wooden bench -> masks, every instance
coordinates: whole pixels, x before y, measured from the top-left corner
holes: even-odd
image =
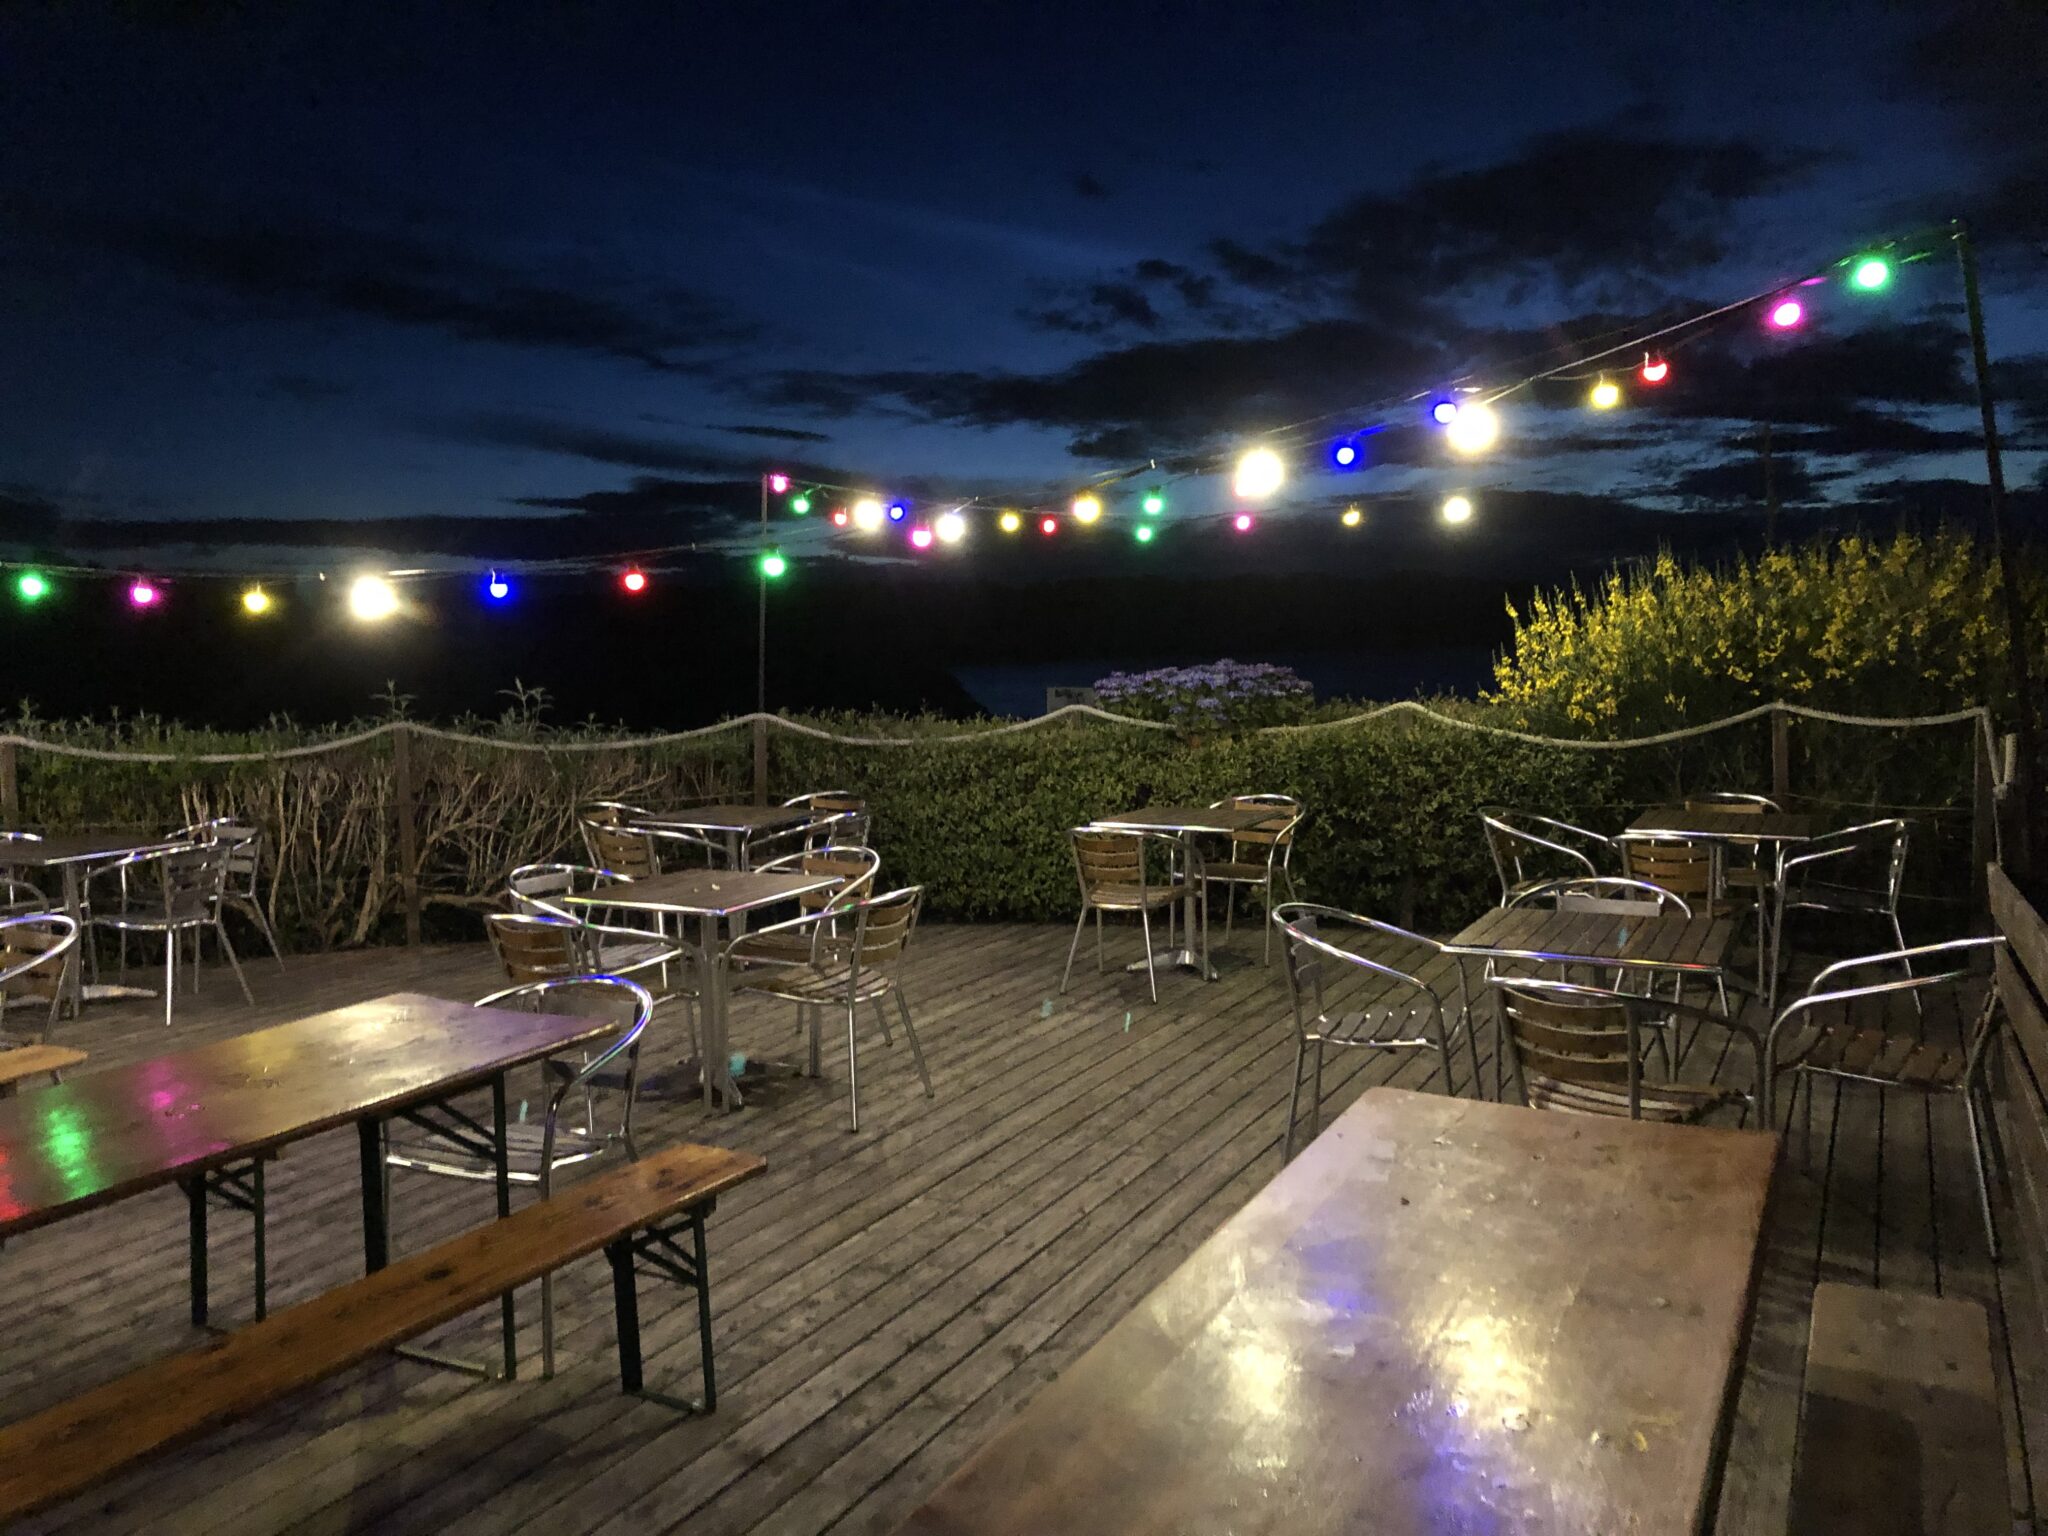
[[[0,1523],[73,1495],[147,1455],[169,1448],[381,1353],[602,1248],[612,1267],[622,1389],[676,1406],[707,1411],[716,1405],[704,1223],[719,1192],[765,1169],[759,1156],[687,1143],[581,1181],[545,1200],[179,1356],[160,1361],[0,1430]],[[683,1403],[643,1391],[635,1276],[644,1267],[696,1290],[704,1393],[700,1403]]]
[[[1976,1536],[2013,1530],[1988,1321],[1982,1306],[1970,1301],[1826,1283],[1816,1289],[1802,1404],[1789,1529],[1798,1536]]]
[[[47,1074],[54,1078],[63,1071],[81,1064],[89,1058],[86,1052],[67,1047],[47,1044],[31,1044],[0,1050],[0,1098],[11,1097],[22,1081],[30,1077]]]

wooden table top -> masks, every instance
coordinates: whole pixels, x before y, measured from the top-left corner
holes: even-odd
[[[1447,941],[1446,947],[1456,953],[1481,956],[1507,951],[1538,951],[1597,959],[1624,959],[1710,966],[1724,966],[1735,941],[1737,924],[1730,918],[1668,916],[1640,918],[1535,907],[1490,910]]]
[[[27,1230],[369,1115],[423,1102],[614,1032],[618,1024],[602,1018],[519,1012],[400,993],[180,1052],[72,1078],[0,1103],[0,1237]]]
[[[1689,809],[1680,804],[1647,808],[1630,823],[1630,833],[1661,833],[1676,837],[1737,842],[1806,842],[1822,834],[1824,823],[1821,817],[1808,813],[1759,811],[1755,812],[1718,807],[1704,807]]]
[[[1092,829],[1115,831],[1135,831],[1226,834],[1248,830],[1270,822],[1284,821],[1288,812],[1276,807],[1253,809],[1195,806],[1154,806],[1099,819],[1090,824]]]
[[[559,897],[565,904],[614,909],[719,917],[763,907],[836,885],[839,877],[827,874],[689,869],[602,887],[595,891]]]
[[[175,846],[178,840],[160,834],[134,831],[84,831],[46,835],[35,840],[0,840],[0,866],[19,868],[48,868],[70,863],[119,858],[134,853]]]
[[[648,815],[637,819],[635,824],[649,827],[721,832],[749,832],[791,825],[809,819],[814,813],[803,807],[728,804],[685,808]]]
[[[1779,1139],[1773,1134],[1630,1123],[1382,1088],[1370,1090],[1168,1279],[979,1451],[900,1529],[918,1536],[1181,1536],[1185,1533],[1388,1536],[1514,1531],[1522,1536],[1653,1535],[1702,1531],[1714,1500]]]

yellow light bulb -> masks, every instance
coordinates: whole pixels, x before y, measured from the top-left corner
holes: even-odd
[[[1441,508],[1441,516],[1446,523],[1455,525],[1467,522],[1473,517],[1474,507],[1470,499],[1462,495],[1453,495],[1444,501]]]
[[[1005,533],[1015,533],[1021,530],[1022,520],[1020,514],[1013,510],[1005,510],[999,517],[999,529]]]
[[[1493,447],[1500,437],[1501,424],[1497,413],[1488,405],[1476,401],[1462,404],[1456,414],[1445,427],[1445,439],[1454,452],[1468,456],[1482,453]]]
[[[390,582],[380,576],[359,576],[351,585],[348,601],[351,613],[358,620],[373,622],[388,618],[398,610],[397,592]]]
[[[967,532],[967,524],[965,518],[957,511],[948,511],[937,518],[934,524],[934,531],[940,543],[951,544],[959,542]]]
[[[1596,410],[1608,410],[1617,407],[1621,401],[1621,391],[1618,385],[1605,378],[1601,378],[1594,386],[1588,397],[1590,405]]]
[[[1363,511],[1356,503],[1346,507],[1341,518],[1342,524],[1346,527],[1357,527],[1361,525],[1363,520]]]
[[[1085,493],[1076,497],[1071,504],[1071,512],[1076,521],[1085,524],[1091,524],[1100,518],[1102,511],[1102,505],[1098,497],[1092,494]]]
[[[1237,463],[1233,485],[1236,496],[1243,500],[1264,500],[1279,490],[1285,479],[1285,467],[1279,456],[1270,449],[1256,448],[1245,453]]]
[[[242,605],[247,613],[253,616],[260,616],[270,609],[272,600],[261,586],[252,586],[244,591],[241,599]]]
[[[852,518],[855,528],[863,532],[874,532],[881,528],[886,518],[886,513],[880,501],[871,497],[857,499],[852,508]]]

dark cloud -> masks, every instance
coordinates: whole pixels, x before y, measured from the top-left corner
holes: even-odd
[[[822,444],[832,441],[831,435],[807,429],[758,424],[713,424],[707,429],[721,432],[767,440],[808,444]]]
[[[479,412],[465,415],[431,418],[419,424],[424,432],[447,441],[559,454],[605,464],[672,473],[720,476],[746,474],[757,462],[748,455],[658,437],[622,432],[547,416],[514,412]]]
[[[1131,328],[1149,331],[1159,328],[1161,317],[1143,290],[1130,282],[1104,281],[1092,284],[1077,302],[1025,313],[1025,318],[1044,329],[1092,335],[1116,328]]]
[[[1077,196],[1088,199],[1103,199],[1110,196],[1110,188],[1091,172],[1081,171],[1073,175],[1070,185]]]
[[[738,531],[758,517],[759,481],[713,482],[657,476],[636,476],[626,488],[601,489],[573,496],[541,496],[513,498],[515,506],[578,512],[605,520],[612,542],[636,529],[652,544],[662,539],[693,536],[718,537]]]
[[[715,299],[669,283],[625,281],[601,290],[509,267],[442,243],[304,219],[240,217],[223,210],[127,217],[45,205],[19,208],[20,224],[56,244],[89,250],[235,297],[253,310],[293,317],[308,311],[342,312],[437,331],[460,339],[597,355],[663,371],[697,371],[710,353],[752,338],[758,330]]]
[[[1873,459],[1901,455],[1976,449],[1982,445],[1981,433],[1970,430],[1934,428],[1902,416],[1853,407],[1825,426],[1777,428],[1772,432],[1774,452],[1794,451],[1822,456],[1860,456]],[[1725,438],[1724,447],[1753,454],[1761,450],[1761,432],[1752,431]]]
[[[269,376],[259,392],[266,397],[288,399],[307,404],[316,404],[344,397],[354,392],[354,385],[338,380],[304,373],[282,372]]]
[[[1761,455],[1704,465],[1682,472],[1658,492],[1697,504],[1762,507],[1766,504],[1766,480]],[[1800,457],[1774,454],[1771,475],[1780,504],[1814,504],[1823,500],[1820,478]]]

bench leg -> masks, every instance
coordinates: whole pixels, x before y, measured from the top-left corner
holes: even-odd
[[[691,1212],[683,1223],[622,1238],[605,1247],[612,1270],[622,1391],[686,1412],[713,1412],[717,1404],[705,1220],[711,1210],[710,1202]],[[643,1261],[650,1271],[696,1290],[703,1392],[701,1400],[689,1401],[650,1391],[645,1387],[635,1278]],[[676,1241],[686,1224],[691,1245],[686,1252]]]
[[[505,1074],[501,1072],[493,1079],[493,1126],[495,1149],[495,1181],[498,1218],[503,1219],[511,1215],[511,1194],[508,1131],[507,1083]],[[501,1318],[503,1337],[503,1373],[505,1381],[516,1379],[517,1365],[516,1311],[514,1292],[507,1291],[501,1299]]]
[[[182,1181],[188,1204],[188,1264],[191,1322],[196,1327],[207,1327],[209,1314],[206,1192],[202,1176]]]

